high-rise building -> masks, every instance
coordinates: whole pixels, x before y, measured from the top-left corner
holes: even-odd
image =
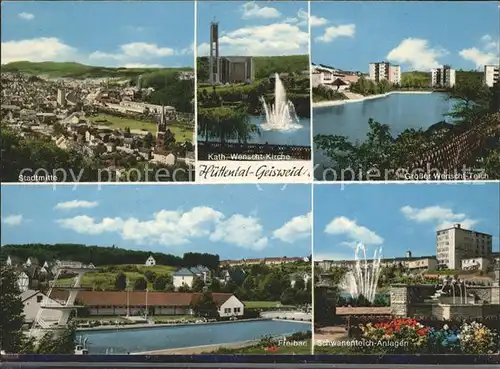
[[[58,106],[63,107],[67,106],[66,105],[66,98],[65,91],[62,89],[58,89],[57,94],[57,102]]]
[[[210,83],[215,84],[220,83],[220,71],[219,48],[218,25],[218,22],[212,22],[210,25],[210,44],[209,67],[209,79]]]
[[[493,87],[499,80],[499,75],[500,70],[499,65],[485,65],[484,68],[484,83],[489,87]]]
[[[460,269],[462,259],[475,258],[481,257],[490,258],[492,251],[492,236],[488,234],[473,231],[462,228],[460,224],[456,224],[451,228],[445,229],[437,231],[436,240],[436,256],[438,260],[438,264],[441,268],[454,269]]]
[[[383,80],[386,80],[393,84],[400,84],[401,80],[401,69],[399,65],[392,65],[387,62],[378,62],[374,63],[369,63],[369,78],[375,82],[379,82]]]
[[[455,70],[448,65],[445,65],[440,68],[432,69],[431,72],[431,87],[441,87],[446,88],[455,86]]]

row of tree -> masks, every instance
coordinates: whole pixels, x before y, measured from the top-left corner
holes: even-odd
[[[149,256],[153,256],[158,265],[165,265],[175,267],[193,267],[198,265],[202,265],[212,270],[218,270],[220,259],[219,255],[213,254],[188,252],[181,257],[171,254],[125,249],[114,246],[109,247],[97,246],[89,246],[81,244],[6,244],[0,250],[0,254],[3,260],[8,256],[16,256],[25,261],[28,257],[36,257],[42,264],[44,261],[65,260],[77,261],[87,264],[92,263],[96,266],[133,264],[134,265],[144,265]]]
[[[268,267],[258,265],[252,268],[248,268],[243,274],[241,269],[234,269],[229,273],[234,276],[226,282],[221,282],[214,275],[207,283],[200,277],[195,277],[191,287],[185,286],[180,287],[177,291],[182,292],[202,292],[207,291],[216,293],[222,292],[235,294],[240,300],[255,301],[279,301],[285,305],[303,305],[311,302],[311,282],[306,283],[302,277],[293,278],[296,282],[292,284],[292,275],[294,268],[289,266],[287,270],[276,267]],[[143,291],[151,284],[154,290],[171,292],[175,290],[173,283],[172,276],[168,274],[156,274],[150,271],[146,271],[143,277],[136,279],[130,285],[125,273],[120,272],[115,275],[115,290],[122,291],[128,290]]]

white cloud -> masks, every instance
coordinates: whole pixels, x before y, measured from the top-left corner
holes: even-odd
[[[311,15],[309,19],[309,20],[311,27],[317,27],[326,25],[328,22],[328,20],[326,18],[314,16],[315,15]]]
[[[347,25],[332,26],[325,28],[323,35],[315,38],[316,42],[329,43],[336,39],[340,37],[348,37],[352,38],[355,36],[356,28],[356,24],[345,24]]]
[[[54,37],[43,37],[41,38],[1,42],[1,63],[5,64],[16,61],[29,61],[33,62],[54,61],[73,61],[88,64],[93,64],[97,61],[101,64],[117,66],[132,67],[138,66],[145,67],[162,67],[158,63],[158,59],[175,55],[184,55],[192,53],[193,45],[181,50],[176,50],[172,48],[159,46],[156,44],[141,42],[130,43],[119,46],[118,52],[111,52],[95,51],[89,55],[85,55],[81,53],[75,48]]]
[[[159,64],[152,64],[134,63],[129,63],[131,64],[126,64],[121,67],[125,68],[129,68],[131,69],[138,68],[159,68],[163,67]]]
[[[213,242],[221,241],[241,247],[259,250],[264,249],[268,243],[268,238],[264,236],[264,231],[259,219],[251,216],[247,217],[240,214],[235,214],[229,218],[218,223],[214,232],[210,236],[210,240],[215,241]]]
[[[3,223],[9,226],[17,226],[22,224],[24,220],[24,217],[21,215],[11,215],[2,218]]]
[[[354,221],[342,216],[333,219],[326,227],[324,231],[326,233],[336,235],[343,235],[347,237],[354,242],[360,242],[366,245],[379,245],[383,243],[383,238],[378,235],[373,231],[363,226],[359,225]]]
[[[72,230],[80,234],[97,235],[108,233],[117,233],[125,240],[143,244],[148,243],[169,246],[176,246],[190,243],[196,239],[204,238],[216,242],[225,242],[239,247],[260,250],[265,248],[268,244],[268,239],[265,235],[263,227],[258,218],[236,214],[227,218],[220,212],[209,207],[195,207],[188,211],[179,211],[163,210],[155,214],[151,219],[123,218],[118,217],[112,218],[103,218],[98,220],[86,215],[81,215],[70,218],[60,219],[56,221],[63,228]]]
[[[284,242],[289,243],[294,243],[295,241],[309,237],[311,233],[312,223],[312,213],[307,213],[309,214],[294,217],[283,225],[283,226],[273,232],[273,237],[279,239]]]
[[[446,50],[438,47],[431,47],[428,40],[415,38],[406,38],[398,46],[390,51],[386,57],[390,62],[409,64],[414,70],[427,71],[434,68],[438,68],[441,64],[438,60],[449,53]]]
[[[120,51],[116,53],[109,53],[97,51],[89,55],[89,59],[112,59],[120,61],[128,60],[133,59],[147,59],[163,57],[170,56],[175,54],[175,50],[171,48],[165,47],[160,47],[156,44],[147,43],[141,42],[136,42],[122,45],[119,47]]]
[[[241,6],[242,16],[243,19],[261,18],[268,19],[273,18],[277,18],[281,16],[281,14],[276,8],[264,6],[262,7],[257,4],[258,3],[252,2],[247,2]]]
[[[292,55],[303,54],[308,54],[309,40],[308,31],[298,24],[293,24],[282,22],[268,25],[250,26],[227,32],[219,39],[220,47],[220,54],[225,55],[258,56]],[[203,43],[198,46],[198,56],[206,56],[209,54],[209,43]]]
[[[30,13],[24,12],[22,12],[18,14],[18,17],[24,20],[33,20],[35,17],[35,15]]]
[[[463,228],[470,229],[474,227],[479,221],[470,218],[464,213],[454,213],[452,209],[439,206],[432,206],[418,209],[410,206],[403,206],[400,210],[407,219],[420,223],[434,223],[437,229],[444,229],[452,227],[453,224],[460,223]]]
[[[73,200],[69,201],[63,202],[56,204],[55,209],[62,210],[67,210],[81,208],[92,208],[98,206],[98,202],[96,201],[92,201],[76,200]]]
[[[41,37],[43,38],[28,39],[16,41],[7,41],[1,43],[1,63],[4,64],[16,61],[30,61],[34,62],[53,61],[76,61],[76,49],[66,44],[57,38],[49,37]]]
[[[490,64],[498,64],[499,60],[499,50],[500,46],[498,41],[494,40],[492,36],[488,35],[481,36],[479,47],[474,47],[461,50],[459,54],[463,59],[473,63],[477,67],[478,67]]]

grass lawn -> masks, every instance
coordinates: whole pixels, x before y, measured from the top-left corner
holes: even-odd
[[[76,317],[75,319],[81,322],[90,321],[126,321],[126,319],[120,316],[89,316],[91,317],[86,317],[84,318],[80,317]]]
[[[263,308],[273,308],[275,307],[290,308],[294,306],[290,305],[283,305],[278,301],[244,301],[245,307],[248,308],[252,308],[256,309]]]
[[[113,290],[116,276],[119,271],[123,271],[132,284],[137,279],[144,277],[144,273],[147,271],[153,272],[158,275],[172,274],[176,269],[175,267],[162,265],[148,267],[144,265],[112,265],[118,271],[114,272],[97,272],[85,274],[82,279],[82,287],[94,287],[97,283],[101,289],[108,290]],[[61,286],[67,286],[71,284],[74,278],[64,278],[62,279],[58,279],[57,284]],[[135,266],[140,271],[138,272],[125,271],[126,267]],[[148,282],[148,288],[152,291],[152,284]],[[104,266],[98,268],[106,268]]]
[[[107,114],[100,114],[89,119],[96,124],[109,126],[111,128],[122,129],[122,130],[128,127],[132,130],[139,130],[148,131],[155,135],[156,135],[157,127],[155,123],[119,117]],[[193,136],[193,129],[187,126],[175,125],[170,125],[168,128],[175,134],[175,138],[177,142],[191,141]]]
[[[95,273],[89,273],[83,276],[81,283],[82,287],[94,287],[94,285],[99,284],[100,289],[108,290],[110,289],[114,289],[115,278],[117,273],[115,272],[97,272]],[[144,276],[140,273],[134,272],[124,272],[127,277],[132,284],[136,279],[138,279]],[[73,278],[66,278],[57,280],[57,285],[64,286],[68,286],[73,282]]]
[[[311,344],[311,340],[307,340],[305,345],[295,346],[283,346],[279,347],[276,351],[270,351],[268,350],[260,344],[243,348],[221,348],[212,352],[208,352],[203,354],[227,354],[234,355],[255,354],[259,355],[272,354],[283,354],[310,355],[312,348]]]

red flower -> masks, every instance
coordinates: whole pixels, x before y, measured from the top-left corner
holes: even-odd
[[[265,347],[265,351],[274,352],[279,351],[279,347],[275,346],[271,346],[266,348]]]

